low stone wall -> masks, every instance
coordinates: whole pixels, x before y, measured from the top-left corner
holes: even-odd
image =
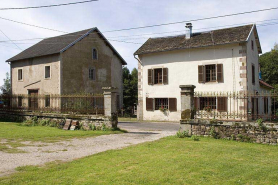
[[[192,120],[188,121],[183,120],[185,121],[181,121],[181,128],[188,131],[190,135],[205,136],[210,136],[216,138],[216,139],[221,138],[246,142],[250,142],[268,144],[277,145],[278,141],[278,136],[277,125],[273,124],[265,124],[260,126],[255,123],[249,123],[231,122],[209,123],[209,121]]]
[[[74,115],[66,114],[46,113],[42,113],[22,112],[14,112],[7,111],[3,112],[0,112],[0,121],[6,121],[21,122],[32,119],[32,118],[37,116],[38,120],[47,119],[54,120],[58,122],[65,122],[65,119],[70,119],[74,120],[79,121],[80,125],[84,125],[85,127],[86,128],[91,126],[92,125],[98,127],[105,125],[105,127],[110,128],[116,128],[117,126],[118,121],[117,116],[113,116],[113,115],[110,117],[97,115],[99,116],[93,115],[82,115],[72,114]]]

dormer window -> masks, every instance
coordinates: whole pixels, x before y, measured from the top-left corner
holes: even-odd
[[[94,47],[92,50],[92,56],[93,60],[97,60],[98,58],[98,54],[96,49]]]

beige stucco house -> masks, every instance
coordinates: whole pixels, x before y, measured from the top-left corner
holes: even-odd
[[[11,73],[12,95],[54,95],[77,94],[87,93],[96,94],[102,94],[103,92],[102,87],[116,87],[118,106],[122,107],[123,98],[122,75],[122,66],[127,64],[125,61],[97,28],[93,28],[77,32],[45,39],[27,49],[6,61],[10,63]]]
[[[215,115],[219,115],[223,112],[227,114],[236,113],[246,114],[251,111],[254,114],[270,114],[271,104],[269,98],[265,99],[260,98],[240,99],[235,99],[228,97],[218,97],[220,92],[224,95],[231,92],[236,94],[251,93],[257,94],[263,91],[269,91],[272,87],[259,79],[259,54],[262,53],[256,25],[248,25],[197,33],[192,33],[192,26],[190,23],[186,25],[185,35],[181,35],[168,37],[152,38],[148,39],[134,54],[138,61],[138,107],[137,114],[139,120],[156,120],[179,121],[181,118],[181,92],[180,85],[192,85],[196,86],[195,91],[203,94],[210,93],[216,93],[215,97],[211,96],[195,97],[195,109],[203,111],[208,106],[214,111]],[[226,115],[221,118],[231,118]]]

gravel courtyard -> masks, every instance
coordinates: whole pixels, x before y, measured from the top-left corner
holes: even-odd
[[[57,161],[69,161],[108,150],[117,149],[145,142],[157,140],[163,137],[169,136],[175,134],[179,128],[179,123],[141,123],[133,122],[131,123],[123,122],[119,123],[119,127],[128,131],[128,133],[120,134],[105,135],[96,137],[80,139],[73,139],[60,142],[53,143],[33,142],[21,142],[29,146],[18,147],[18,149],[22,150],[26,153],[10,153],[0,152],[1,157],[0,158],[0,176],[4,176],[14,172],[16,167],[28,165],[42,165],[48,162]]]

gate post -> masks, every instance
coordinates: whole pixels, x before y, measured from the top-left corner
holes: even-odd
[[[192,119],[194,119],[194,89],[197,87],[193,85],[180,85],[181,91],[181,118],[180,123],[181,129],[184,131],[188,131],[190,135],[191,133],[191,127]]]
[[[107,116],[112,116],[112,113],[116,113],[117,109],[117,88],[113,87],[103,87],[104,93],[103,92],[104,98],[104,115]]]

